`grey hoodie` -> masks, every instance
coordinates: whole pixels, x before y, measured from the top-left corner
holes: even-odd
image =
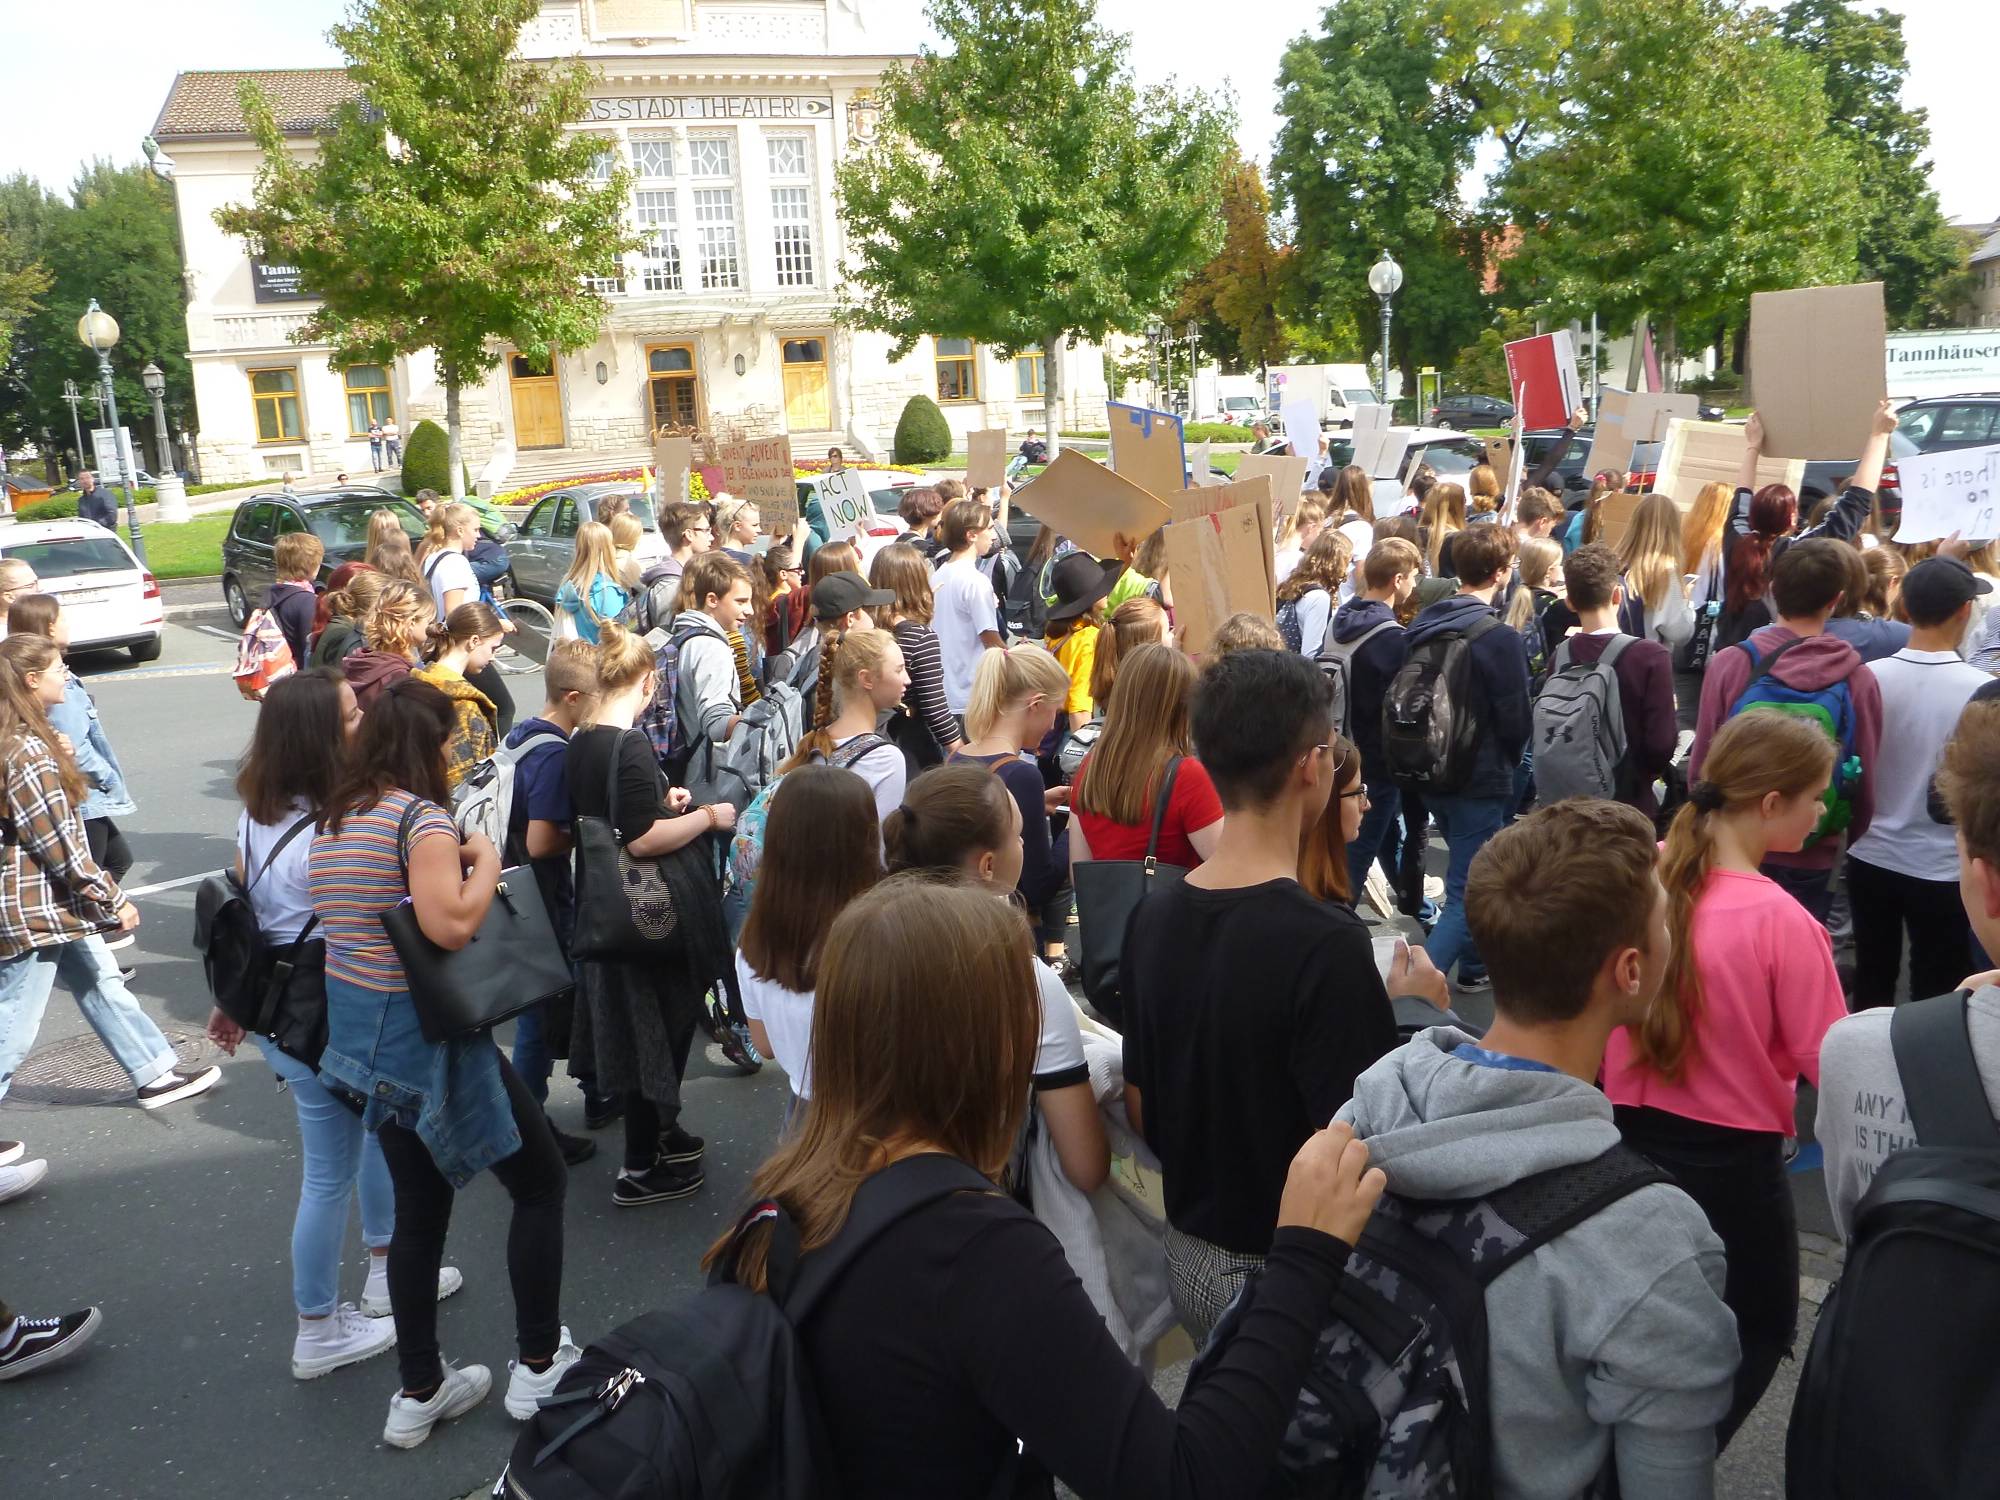
[[[1566,1500],[1587,1494],[1615,1448],[1622,1500],[1705,1500],[1713,1494],[1714,1426],[1728,1409],[1739,1351],[1733,1316],[1723,1302],[1725,1251],[1698,1206],[1676,1186],[1648,1185],[1547,1244],[1499,1277],[1486,1292],[1495,1494],[1503,1500]],[[1591,1160],[1619,1141],[1609,1102],[1598,1089],[1563,1073],[1482,1065],[1451,1055],[1471,1038],[1450,1027],[1435,1027],[1382,1058],[1361,1075],[1339,1117],[1352,1123],[1397,1194],[1417,1200],[1477,1197],[1548,1168]]]

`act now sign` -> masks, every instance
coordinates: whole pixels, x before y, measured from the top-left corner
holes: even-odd
[[[1922,397],[1984,391],[2000,391],[2000,328],[1889,333],[1886,338],[1886,388],[1890,397]]]

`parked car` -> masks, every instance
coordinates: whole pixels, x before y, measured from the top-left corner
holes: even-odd
[[[573,559],[576,533],[583,523],[595,519],[599,502],[614,494],[626,496],[630,511],[640,522],[644,532],[634,553],[646,564],[666,556],[668,550],[647,487],[633,480],[582,484],[551,492],[540,498],[512,536],[503,542],[511,563],[511,592],[550,606]]]
[[[1921,398],[1910,402],[1898,410],[1898,433],[1911,442],[1916,452],[1927,453],[2000,443],[2000,393],[1967,393],[1949,396]]]
[[[899,514],[904,492],[925,482],[920,476],[891,470],[850,467],[847,471],[860,475],[876,513],[859,545],[864,573],[875,555],[906,529]],[[797,479],[797,494],[800,513],[813,538],[808,553],[825,544],[831,533],[819,494],[827,476],[822,474]],[[1010,473],[1018,472],[1010,462]]]
[[[1568,452],[1549,475],[1545,486],[1558,496],[1577,484],[1587,487],[1589,479],[1586,462],[1594,431],[1593,425],[1578,430]],[[1547,458],[1551,450],[1563,437],[1563,429],[1531,429],[1523,434],[1524,456],[1523,478],[1534,472]]]
[[[289,495],[280,491],[256,494],[238,504],[222,546],[222,591],[230,616],[240,629],[254,608],[261,606],[275,576],[274,549],[277,537],[291,532],[310,531],[326,548],[318,579],[322,586],[338,566],[365,556],[370,517],[383,508],[394,512],[414,543],[427,529],[421,511],[409,501],[372,486],[349,487]]]
[[[1810,460],[1805,463],[1799,487],[1802,514],[1820,501],[1844,490],[1844,481],[1853,474],[1858,460]],[[1654,487],[1664,442],[1635,443],[1630,465],[1629,491],[1642,493]],[[1890,509],[1901,508],[1897,461],[1919,452],[1915,444],[1899,430],[1890,434],[1888,458],[1882,475],[1881,492],[1890,500]],[[1586,491],[1577,491],[1568,496],[1572,510],[1581,506]]]
[[[162,651],[163,605],[159,583],[139,562],[121,537],[88,521],[66,520],[18,523],[0,530],[0,558],[21,560],[35,569],[41,591],[60,599],[74,651],[127,648],[136,663],[155,660]]]
[[[1501,427],[1511,422],[1516,410],[1510,402],[1494,397],[1464,393],[1443,394],[1429,412],[1429,424],[1438,427],[1465,430],[1477,427]]]
[[[1220,417],[1223,422],[1247,427],[1264,418],[1266,413],[1266,402],[1258,397],[1249,395],[1223,396],[1220,405]]]

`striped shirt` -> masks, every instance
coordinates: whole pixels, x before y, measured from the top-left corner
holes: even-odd
[[[412,801],[422,802],[407,791],[391,790],[375,806],[343,818],[340,833],[319,832],[313,839],[310,857],[310,892],[326,944],[327,974],[363,988],[391,993],[408,989],[406,976],[380,918],[409,894],[398,860],[397,837],[402,814]],[[458,844],[456,829],[443,809],[425,802],[410,831],[410,848],[425,838],[443,836]]]

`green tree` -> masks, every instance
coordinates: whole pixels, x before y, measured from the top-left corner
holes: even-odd
[[[1444,388],[1448,391],[1503,395],[1511,389],[1503,348],[1506,343],[1533,336],[1536,331],[1534,318],[1527,313],[1503,308],[1498,311],[1492,325],[1482,330],[1475,341],[1460,350],[1445,371]]]
[[[1272,242],[1269,196],[1256,163],[1243,161],[1232,146],[1223,165],[1222,209],[1224,232],[1221,250],[1195,273],[1181,291],[1170,320],[1177,328],[1190,318],[1200,325],[1202,346],[1226,366],[1241,371],[1283,360],[1286,340],[1278,308],[1286,266],[1285,253]]]
[[[0,225],[0,366],[4,366],[10,353],[15,329],[40,307],[40,298],[50,287],[51,279],[45,268],[31,258],[30,246],[15,241],[4,225]]]
[[[339,108],[311,163],[290,152],[268,99],[246,84],[243,109],[264,156],[252,203],[217,211],[216,222],[260,252],[296,265],[320,302],[293,339],[332,345],[335,361],[380,363],[417,350],[434,350],[445,398],[452,493],[462,495],[461,390],[499,364],[501,343],[540,357],[588,345],[598,334],[605,308],[584,278],[617,275],[620,254],[638,243],[621,225],[626,186],[623,169],[599,182],[589,172],[600,143],[565,126],[583,115],[592,73],[580,59],[530,65],[512,56],[519,28],[539,10],[538,0],[361,0],[348,23],[331,30],[362,96]]]
[[[1858,238],[1859,277],[1882,280],[1890,326],[1947,326],[1956,319],[1959,298],[1954,294],[1965,263],[1965,246],[1948,224],[1928,180],[1930,136],[1926,109],[1905,107],[1900,96],[1909,70],[1900,15],[1858,10],[1844,0],[1794,0],[1775,18],[1779,34],[1809,57],[1821,73],[1830,129],[1852,150],[1859,169],[1861,215]]]
[[[1856,268],[1857,172],[1850,149],[1828,129],[1826,101],[1815,64],[1768,29],[1721,0],[1578,0],[1575,26],[1593,45],[1574,51],[1563,74],[1564,110],[1555,125],[1523,149],[1497,181],[1494,199],[1523,233],[1522,244],[1505,269],[1511,299],[1565,317],[1596,313],[1610,327],[1649,313],[1662,327],[1662,354],[1672,368],[1681,327],[1708,323],[1745,305],[1752,291],[1852,280]]]
[[[881,88],[885,119],[878,144],[841,164],[836,186],[852,254],[843,266],[853,323],[893,335],[898,358],[927,333],[970,337],[1010,354],[1029,348],[1043,351],[1051,451],[1057,447],[1063,346],[1072,336],[1100,341],[1113,331],[1137,329],[1210,256],[1219,240],[1220,169],[1232,125],[1227,105],[1170,85],[1139,89],[1129,73],[1126,40],[1097,24],[1093,0],[932,0],[926,15],[946,46],[886,71]]]

